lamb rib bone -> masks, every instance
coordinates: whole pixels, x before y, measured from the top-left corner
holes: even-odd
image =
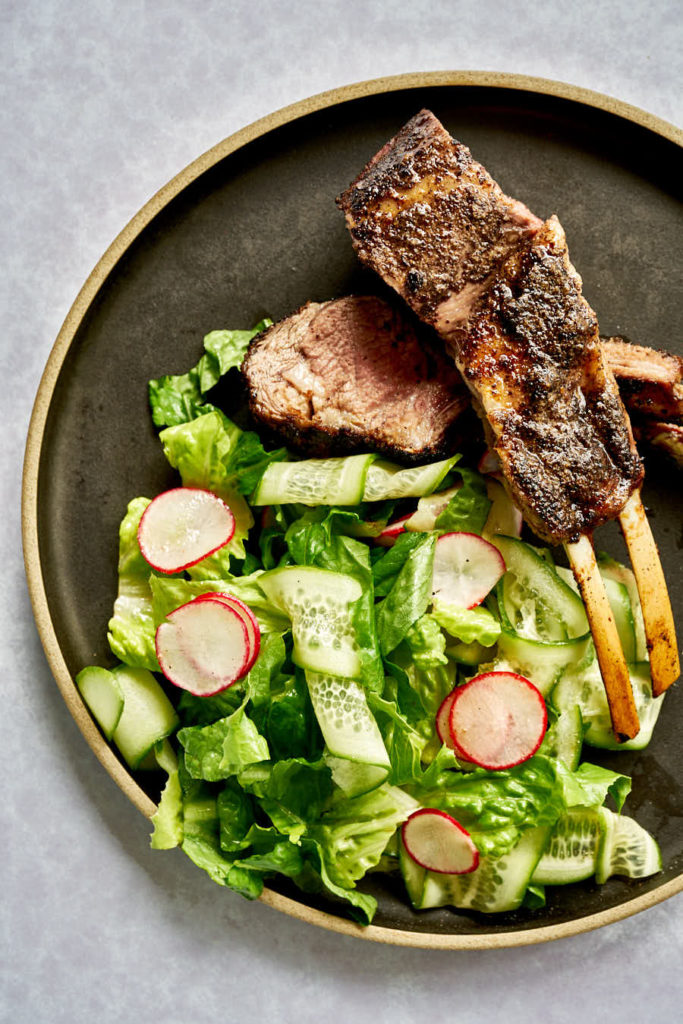
[[[534,532],[551,543],[575,544],[605,521],[618,517],[632,493],[640,487],[642,470],[627,417],[599,342],[596,316],[581,295],[581,279],[570,263],[563,231],[556,217],[542,223],[520,203],[507,197],[465,147],[454,141],[431,113],[423,110],[386,144],[339,199],[359,257],[376,270],[443,339],[471,391],[490,444],[501,460],[508,490]],[[605,623],[605,590],[592,560],[583,558],[579,571],[607,692],[612,695],[610,710],[633,703],[623,651]],[[619,738],[636,734],[638,726],[630,713],[612,724]],[[632,545],[636,558],[641,557],[642,545]]]

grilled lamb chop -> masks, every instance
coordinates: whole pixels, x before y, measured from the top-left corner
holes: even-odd
[[[619,383],[621,396],[630,412],[646,417],[674,422],[683,420],[683,359],[676,355],[629,343],[621,337],[602,338],[603,347],[609,364]]]
[[[555,216],[543,224],[521,204],[507,197],[463,145],[454,141],[432,114],[423,110],[392,139],[339,198],[358,255],[400,293],[419,316],[438,330],[470,390],[490,443],[499,455],[511,495],[536,533],[551,544],[573,541],[619,513],[642,479],[642,468],[614,378],[603,356],[595,315],[581,294],[581,279],[570,263],[564,233]]]
[[[370,448],[403,462],[421,461],[448,454],[468,436],[473,437],[476,421],[470,412],[470,393],[450,360],[428,344],[425,330],[417,338],[414,326],[405,314],[375,296],[348,297],[323,304],[310,303],[256,339],[245,364],[245,376],[249,384],[252,411],[255,417],[295,448],[310,455],[323,456]],[[666,449],[681,463],[681,428],[674,425],[683,411],[683,360],[674,355],[614,338],[601,338],[603,349],[629,412],[641,414],[633,427],[639,440]],[[332,323],[334,330],[333,346],[323,352],[321,345]],[[320,331],[320,310],[327,309]],[[662,414],[673,422],[660,422]],[[374,415],[368,408],[375,401]]]
[[[462,417],[470,407],[469,397],[452,362],[419,333],[408,318],[377,297],[346,297],[322,303],[308,303],[291,316],[269,328],[252,342],[243,366],[253,416],[307,455],[337,454],[357,450],[373,450],[405,462],[427,461],[454,451],[461,442]]]
[[[423,110],[383,147],[337,201],[344,212],[358,257],[372,268],[405,299],[421,319],[438,328],[441,321],[466,314],[476,297],[487,289],[498,264],[541,227],[542,222],[521,203],[506,196],[481,164],[473,159],[468,148],[452,139],[431,112]]]
[[[650,420],[644,420],[635,426],[637,437],[645,441],[652,447],[665,453],[676,462],[679,466],[683,467],[683,426],[676,423],[669,423]]]

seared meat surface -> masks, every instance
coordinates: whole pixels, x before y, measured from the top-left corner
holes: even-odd
[[[506,196],[481,164],[475,161],[467,147],[453,140],[431,112],[424,110],[414,117],[373,159],[337,201],[344,212],[358,257],[373,269],[405,299],[419,317],[439,329],[444,322],[454,323],[465,316],[473,301],[488,287],[497,265],[540,227],[542,222],[521,203]]]
[[[664,452],[683,469],[683,424],[662,422],[649,419],[645,419],[635,425],[636,436],[646,442],[652,447]]]
[[[621,396],[631,413],[637,413],[648,418],[653,417],[674,422],[683,420],[683,359],[673,354],[630,343],[619,337],[602,338],[604,350],[609,364],[619,383]]]
[[[475,407],[483,420],[489,443],[499,455],[511,495],[536,533],[551,544],[571,541],[617,515],[642,478],[642,468],[613,375],[601,351],[596,316],[581,294],[581,280],[570,262],[563,230],[555,216],[543,224],[523,206],[508,198],[462,145],[453,140],[431,113],[421,112],[386,145],[338,201],[345,213],[358,256],[380,273],[443,338],[473,396]]]
[[[243,366],[253,416],[302,452],[313,455],[339,454],[355,450],[376,451],[405,462],[428,461],[456,450],[459,443],[458,419],[469,406],[469,397],[452,362],[425,337],[419,337],[410,320],[377,297],[346,297],[322,303],[308,303],[291,316],[269,328],[252,342]]]
[[[552,216],[526,245],[520,248],[499,266],[495,284],[478,300],[465,325],[448,332],[445,339],[484,417],[489,443],[499,456],[511,493],[534,532],[552,544],[573,539],[617,515],[642,477],[642,469],[615,381],[603,355],[596,316],[581,295],[581,280],[569,261],[565,237],[558,219]]]

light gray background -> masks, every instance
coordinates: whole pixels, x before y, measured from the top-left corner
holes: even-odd
[[[3,725],[0,737],[3,830],[0,1019],[15,1024],[158,1021],[162,1022],[369,1022],[429,1020],[573,1023],[605,1016],[623,1023],[676,1018],[680,1010],[683,903],[680,897],[606,929],[544,946],[475,953],[435,953],[372,945],[318,930],[218,889],[180,853],[151,853],[145,823],[102,770],[71,721],[45,663],[30,612],[20,554],[19,501],[22,452],[33,398],[54,337],[83,281],[114,236],[155,191],[193,158],[233,131],[276,108],[319,91],[366,78],[415,70],[488,69],[546,76],[603,91],[681,123],[681,4],[662,0],[459,2],[455,0],[272,2],[0,0],[1,240],[0,300],[3,395],[0,450],[2,462],[2,653]]]

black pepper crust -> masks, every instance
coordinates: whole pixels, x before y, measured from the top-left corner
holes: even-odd
[[[410,466],[445,457],[465,444],[476,423],[470,408],[469,395],[450,359],[440,350],[438,337],[425,338],[425,328],[376,296],[346,297],[322,303],[308,303],[252,340],[241,370],[252,416],[274,438],[302,454],[318,458],[370,450]]]
[[[386,144],[336,202],[346,215],[356,254],[396,289],[423,320],[434,325],[436,313],[441,303],[467,284],[485,282],[496,265],[528,234],[542,223],[521,204],[508,198],[484,168],[474,160],[468,148],[451,137],[430,111],[422,110],[390,142]]]
[[[508,489],[536,534],[553,544],[571,541],[617,515],[644,475],[627,416],[599,343],[597,318],[581,295],[581,280],[569,261],[564,232],[555,217],[544,224],[524,206],[506,196],[466,147],[454,141],[431,113],[423,110],[384,146],[339,199],[358,256],[399,293],[416,313],[439,332],[470,390],[489,443],[501,458]]]
[[[485,414],[491,422],[493,443],[504,467],[510,491],[536,533],[551,544],[572,540],[618,515],[633,489],[642,482],[643,469],[612,372],[608,367],[598,335],[597,318],[581,294],[581,281],[569,262],[563,232],[553,217],[526,246],[501,266],[496,285],[480,300],[465,329],[451,336],[450,344],[470,388],[484,399]]]

